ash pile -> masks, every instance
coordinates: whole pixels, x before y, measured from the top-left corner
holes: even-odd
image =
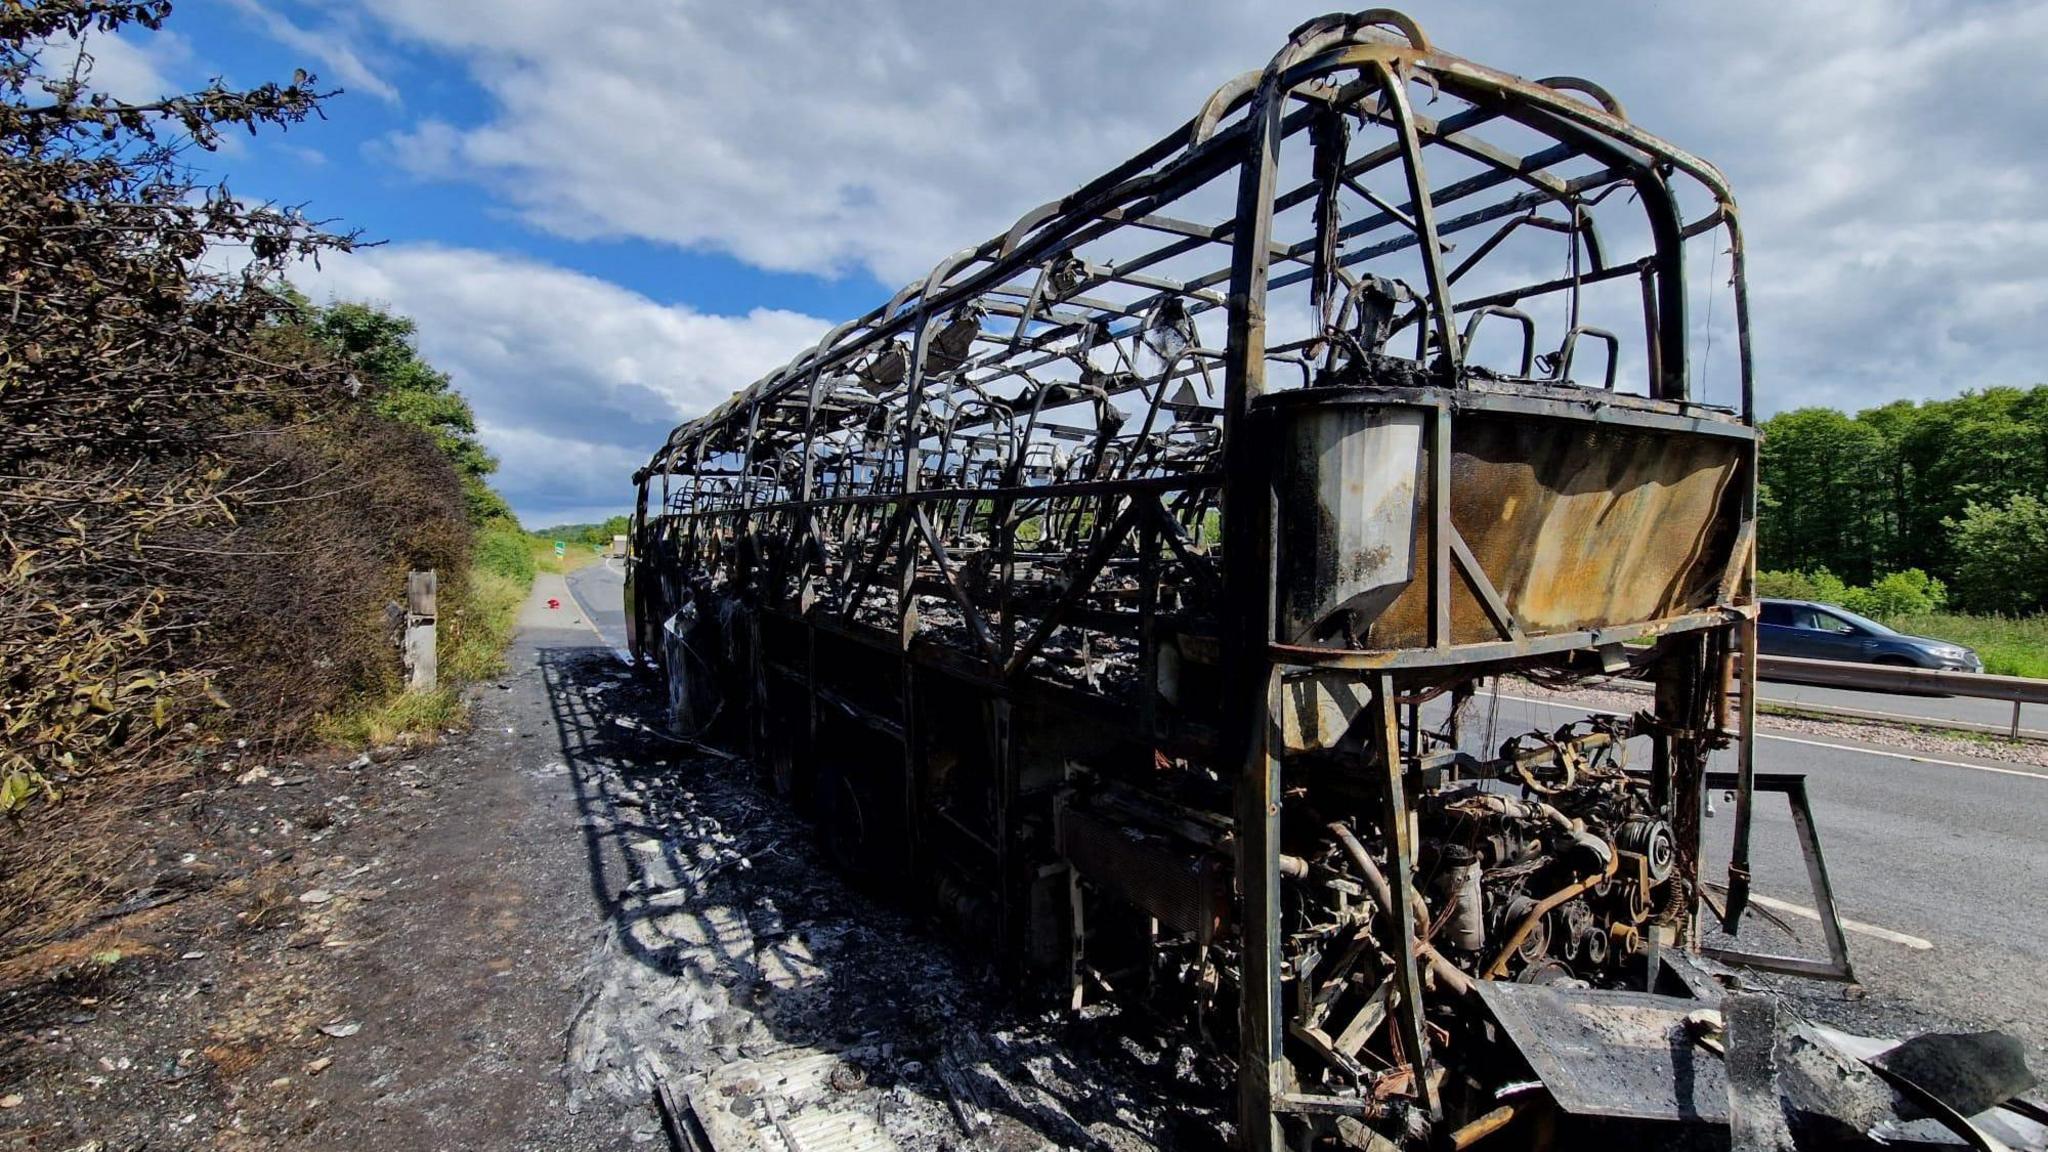
[[[565,1042],[576,1107],[647,1112],[639,1138],[725,1152],[839,1149],[1222,1149],[1230,1144],[1228,1069],[1189,1040],[1107,1004],[1076,1014],[1034,1009],[1007,996],[990,976],[834,866],[814,829],[761,789],[751,767],[733,758],[679,742],[662,730],[660,691],[623,673],[608,655],[565,658],[550,670],[550,690],[575,746],[569,758],[597,892],[611,910],[611,929],[594,945],[581,979],[588,991]]]

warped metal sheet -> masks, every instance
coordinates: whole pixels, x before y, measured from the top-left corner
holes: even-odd
[[[1720,1057],[1697,1044],[1684,1020],[1702,1006],[1698,1002],[1638,992],[1560,988],[1500,982],[1477,982],[1475,990],[1562,1110],[1573,1115],[1726,1124],[1729,1117],[1727,1079]]]

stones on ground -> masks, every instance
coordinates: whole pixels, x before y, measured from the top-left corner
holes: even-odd
[[[316,905],[325,904],[333,899],[334,894],[326,889],[322,888],[314,888],[303,893],[298,897],[298,901],[303,904]]]
[[[362,1023],[355,1021],[324,1024],[320,1026],[319,1031],[328,1037],[343,1039],[354,1036],[361,1031]]]

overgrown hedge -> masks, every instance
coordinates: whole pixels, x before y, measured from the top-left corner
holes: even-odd
[[[307,736],[324,712],[394,685],[398,666],[385,612],[412,567],[440,568],[459,601],[471,546],[464,475],[436,427],[409,423],[380,403],[396,385],[357,365],[281,279],[294,262],[352,244],[297,214],[195,185],[183,156],[217,146],[225,132],[292,125],[316,113],[323,95],[310,75],[241,92],[220,85],[144,105],[123,104],[91,88],[91,67],[45,69],[47,46],[157,29],[170,10],[162,0],[44,0],[36,5],[0,4],[0,342],[0,605],[0,938],[11,952],[77,923],[120,878],[132,845],[95,821],[159,787],[181,788],[231,740],[271,748]]]
[[[523,583],[531,583],[537,570],[533,555],[531,538],[513,519],[495,518],[482,525],[477,534],[474,563],[482,570]]]
[[[1758,591],[1761,596],[1815,601],[1842,606],[1863,615],[1880,618],[1938,613],[1948,605],[1946,585],[1917,569],[1888,574],[1866,586],[1849,585],[1824,568],[1809,572],[1789,571],[1759,571],[1757,579]]]

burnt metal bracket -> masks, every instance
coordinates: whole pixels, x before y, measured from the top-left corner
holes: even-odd
[[[1447,538],[1452,560],[1503,639],[1519,642],[1524,636],[1513,616],[1512,612],[1479,564],[1462,535],[1446,521],[1441,527]]]
[[[1405,795],[1403,758],[1393,676],[1379,675],[1373,685],[1371,733],[1385,778],[1383,832],[1389,851],[1388,869],[1394,907],[1385,917],[1393,928],[1394,975],[1399,1002],[1396,1006],[1399,1034],[1412,1068],[1416,1093],[1423,1108],[1433,1114],[1438,1110],[1435,1092],[1428,1074],[1429,1052],[1421,1002],[1421,983],[1415,960],[1418,944],[1413,917],[1405,913],[1418,899],[1413,876],[1415,857],[1409,822],[1410,806]]]
[[[1823,960],[1704,946],[1700,953],[1727,964],[1847,983],[1856,982],[1848,946],[1815,826],[1802,774],[1766,773],[1752,776],[1753,791],[1782,793],[1788,801],[1830,959]],[[1708,789],[1736,789],[1741,781],[1736,773],[1708,772],[1705,777]],[[1723,930],[1732,936],[1738,927],[1740,910],[1731,903],[1730,916],[1724,919]]]

